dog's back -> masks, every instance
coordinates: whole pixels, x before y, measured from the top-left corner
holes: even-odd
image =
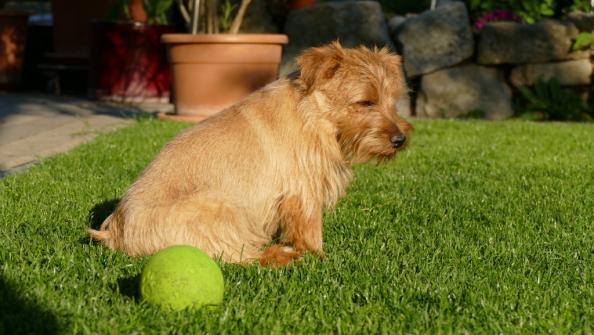
[[[269,241],[278,229],[278,223],[274,220],[277,203],[274,199],[281,199],[286,181],[280,177],[286,176],[288,170],[294,169],[294,160],[298,158],[300,149],[303,126],[301,116],[289,113],[295,109],[295,100],[282,91],[291,84],[288,80],[280,80],[264,88],[241,103],[222,112],[185,131],[166,145],[124,195],[114,213],[105,220],[99,230],[89,229],[90,235],[112,249],[120,249],[131,255],[141,255],[152,254],[167,245],[178,244],[193,244],[211,254],[222,254],[226,260],[237,261],[258,257],[260,247]],[[220,236],[225,236],[225,243],[220,243]]]

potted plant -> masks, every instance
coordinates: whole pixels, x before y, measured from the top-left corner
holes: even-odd
[[[3,9],[7,1],[5,0],[0,0],[0,89],[12,89],[18,87],[21,82],[21,78],[26,38],[27,23],[29,14],[25,12],[8,10]]]
[[[125,102],[169,102],[170,75],[164,45],[160,42],[161,34],[175,32],[174,27],[168,24],[167,12],[171,6],[173,0],[119,0],[109,20],[93,21],[91,31],[90,74],[89,79],[90,86],[89,93],[92,97],[102,100]]]
[[[238,34],[243,18],[251,0],[242,0],[239,6],[235,6],[228,0],[220,7],[217,0],[177,0],[181,12],[187,23],[190,34],[164,34],[162,40],[167,46],[167,51],[172,73],[172,88],[175,110],[174,114],[161,114],[160,118],[196,122],[216,113],[237,102],[255,90],[276,79],[282,52],[282,46],[288,42],[287,36],[280,34]],[[232,11],[236,11],[235,19],[231,20]],[[228,33],[218,33],[225,30]]]

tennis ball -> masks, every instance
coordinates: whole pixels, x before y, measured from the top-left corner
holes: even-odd
[[[224,290],[224,281],[222,273],[218,265],[205,253],[191,246],[180,245],[166,248],[153,255],[143,270],[140,282],[140,291],[142,299],[150,303],[175,310],[180,310],[190,307],[196,308],[207,305],[217,305],[222,303]]]

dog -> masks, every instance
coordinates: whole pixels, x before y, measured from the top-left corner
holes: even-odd
[[[120,250],[132,256],[149,255],[171,245],[192,245],[225,262],[248,263],[259,260],[261,265],[282,266],[298,259],[306,252],[322,257],[324,253],[322,235],[322,212],[332,207],[343,194],[352,177],[352,165],[372,160],[383,161],[390,159],[407,146],[410,124],[399,116],[399,108],[407,103],[408,93],[399,56],[390,53],[387,49],[343,48],[337,41],[326,46],[307,49],[297,58],[299,74],[278,80],[253,93],[240,102],[188,129],[169,142],[125,193],[114,212],[103,222],[99,230],[88,229],[91,237],[112,249]]]

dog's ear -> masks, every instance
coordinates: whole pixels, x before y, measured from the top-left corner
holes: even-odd
[[[340,67],[344,55],[344,51],[339,42],[336,41],[326,46],[306,49],[297,59],[297,63],[300,69],[300,77],[308,91],[325,81],[332,78]]]
[[[385,62],[387,66],[391,73],[397,74],[401,74],[402,64],[401,57],[397,55],[391,54],[388,53],[385,57]]]
[[[390,52],[390,50],[385,47],[380,49],[376,47],[374,51],[375,52],[382,57],[382,59],[389,71],[394,74],[401,74],[402,61],[401,57],[397,55]]]

